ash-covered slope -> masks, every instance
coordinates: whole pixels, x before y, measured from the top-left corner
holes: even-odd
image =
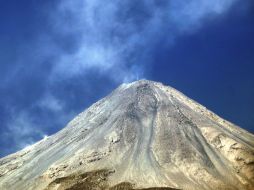
[[[66,189],[70,190],[79,189],[142,189],[151,188],[156,189],[160,187],[190,190],[207,189],[234,189],[249,190],[254,189],[254,136],[246,131],[224,120],[174,89],[152,81],[143,80],[127,84],[123,84],[108,96],[93,105],[74,119],[61,131],[25,149],[0,160],[0,190],[61,190]]]

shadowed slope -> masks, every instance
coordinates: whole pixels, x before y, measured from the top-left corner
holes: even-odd
[[[116,185],[110,188],[108,183],[107,185],[107,181],[110,174],[114,173],[114,171],[100,170],[96,170],[98,171],[93,171],[82,174],[68,175],[70,176],[58,178],[53,181],[49,185],[45,190],[49,190],[54,189],[62,190],[62,189],[69,190],[90,190],[94,189],[103,190],[109,189],[107,190],[177,190],[177,189],[166,187],[153,187],[149,188],[135,189],[134,185],[128,182],[123,182]]]

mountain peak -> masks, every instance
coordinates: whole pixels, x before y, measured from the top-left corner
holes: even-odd
[[[158,86],[162,86],[166,87],[165,85],[162,84],[162,83],[150,80],[144,79],[139,79],[141,80],[137,80],[129,83],[124,83],[120,86],[123,86],[134,87],[147,85],[153,87],[157,85]],[[167,86],[169,88],[171,87]]]
[[[160,85],[158,84],[162,85],[163,84],[155,81],[145,79],[142,79],[135,81],[130,84],[137,85]]]
[[[156,93],[160,93],[163,91],[166,91],[170,93],[172,91],[176,91],[176,92],[178,91],[169,86],[166,86],[161,83],[149,80],[143,79],[140,80],[135,81],[128,83],[124,83],[117,88],[117,90],[124,91],[125,93],[129,90],[133,90],[137,92],[138,92],[137,95],[141,95],[141,94],[149,91],[149,92],[154,94]],[[161,89],[162,91],[160,91]],[[117,93],[119,93],[118,91]]]

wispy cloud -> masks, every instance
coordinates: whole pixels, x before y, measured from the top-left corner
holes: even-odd
[[[60,100],[55,98],[52,94],[48,94],[44,96],[43,96],[39,102],[38,100],[38,105],[36,106],[40,106],[39,107],[44,109],[47,110],[55,112],[59,112],[63,110],[63,106],[62,104],[64,103],[60,102]]]
[[[223,14],[237,1],[239,0],[215,0],[211,1],[201,0],[192,0],[190,1],[171,1],[172,3],[171,2],[172,7],[169,16],[173,19],[171,19],[178,30],[179,28],[179,32],[192,32],[196,30],[204,24],[207,24],[208,19],[215,18],[213,17],[223,16]]]
[[[132,1],[122,0],[115,1],[107,0],[103,2],[96,0],[92,1],[84,0],[79,0],[72,2],[65,0],[60,2],[57,10],[51,15],[55,32],[65,36],[74,36],[78,38],[76,51],[64,54],[59,57],[59,61],[53,72],[53,77],[61,75],[68,76],[86,73],[90,68],[97,69],[99,74],[104,74],[113,79],[119,81],[134,80],[138,76],[143,77],[145,67],[144,59],[149,59],[149,50],[154,47],[152,45],[163,38],[172,43],[178,35],[183,35],[184,33],[195,32],[200,27],[209,19],[222,15],[238,0],[216,0],[212,1],[200,0],[178,1],[177,0],[169,1]]]
[[[30,116],[27,112],[21,112],[17,114],[15,113],[14,112],[7,124],[7,130],[2,135],[3,138],[11,140],[13,145],[16,145],[11,147],[10,146],[11,151],[23,148],[34,143],[34,138],[36,137],[43,138],[45,135],[43,131],[42,130],[41,126],[36,125]]]

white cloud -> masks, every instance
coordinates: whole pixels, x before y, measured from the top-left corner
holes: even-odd
[[[8,130],[3,134],[4,137],[13,141],[12,143],[16,146],[11,148],[14,150],[21,149],[26,147],[34,143],[35,141],[34,137],[39,136],[39,137],[43,137],[45,135],[43,131],[41,130],[42,128],[35,124],[27,112],[19,112],[21,113],[16,113],[11,115],[11,119],[9,121],[7,125]]]
[[[47,139],[48,137],[45,126],[43,126],[43,122],[38,122],[38,118],[29,110],[18,112],[12,108],[10,118],[6,126],[7,128],[5,132],[1,136],[2,138],[7,139],[11,141],[13,145],[7,152],[12,152],[18,150],[28,147],[33,144],[37,141],[43,139]],[[46,109],[50,110],[51,112],[55,114],[57,113],[58,117],[53,121],[55,124],[59,124],[60,126],[64,126],[70,119],[74,117],[75,114],[70,110],[67,114],[63,108],[63,104],[60,103],[58,99],[48,94],[41,99],[33,105],[34,108],[38,108],[43,109],[46,114]]]
[[[60,55],[58,63],[54,69],[52,77],[58,76],[67,77],[79,74],[84,74],[91,69],[97,69],[99,74],[104,74],[113,80],[122,81],[128,81],[135,80],[137,75],[143,77],[145,67],[143,63],[137,62],[142,59],[144,60],[149,59],[149,50],[155,41],[159,39],[162,32],[167,33],[166,40],[172,43],[178,35],[195,31],[205,23],[206,19],[220,16],[227,11],[236,0],[215,0],[211,1],[203,0],[197,0],[181,1],[175,0],[169,1],[163,6],[158,7],[156,1],[140,1],[135,3],[142,4],[140,9],[132,14],[133,9],[138,9],[132,1],[122,0],[113,1],[109,0],[102,1],[96,0],[91,1],[85,0],[80,0],[72,1],[64,0],[60,2],[57,10],[51,15],[54,22],[54,29],[56,33],[67,34],[75,34],[78,38],[79,48],[73,53]],[[142,18],[138,19],[139,15],[134,14],[141,14],[145,12]]]
[[[48,109],[49,110],[54,112],[58,112],[62,111],[63,107],[63,103],[51,94],[46,94],[48,95],[43,96],[38,103],[37,103],[39,107]]]
[[[238,0],[214,0],[210,1],[206,0],[192,0],[190,1],[171,1],[172,3],[172,9],[169,15],[172,19],[172,20],[178,29],[183,32],[192,32],[196,30],[200,27],[205,23],[206,19],[221,16]]]

